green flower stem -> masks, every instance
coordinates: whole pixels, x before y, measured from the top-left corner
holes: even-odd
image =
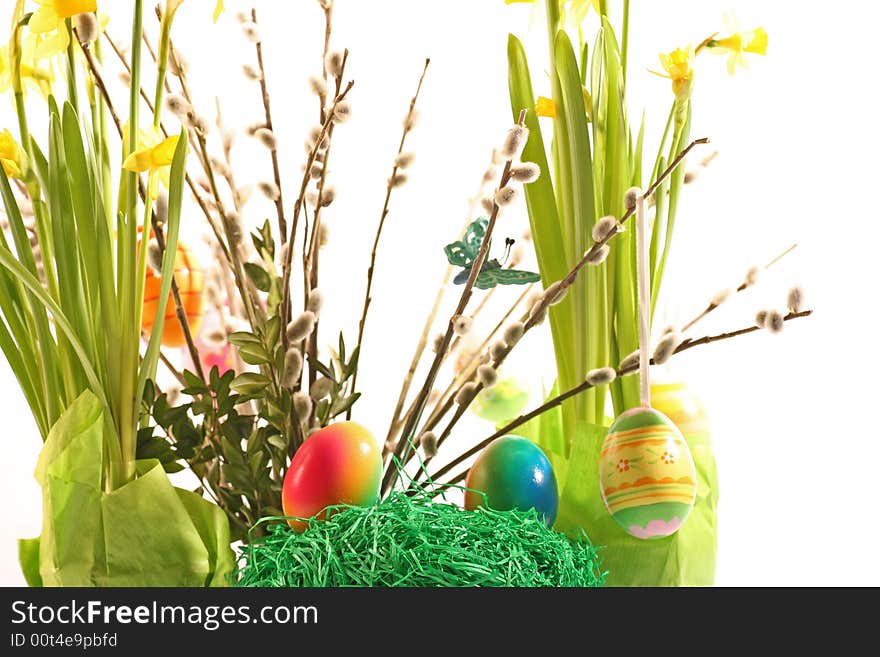
[[[67,62],[67,76],[68,100],[77,112],[79,111],[78,102],[77,86],[75,52],[76,42],[77,38],[72,29],[72,20],[68,17],[65,21],[65,28],[68,34],[68,45],[66,50]]]

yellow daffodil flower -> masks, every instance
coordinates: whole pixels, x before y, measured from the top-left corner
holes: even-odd
[[[689,46],[685,48],[680,48],[668,53],[661,53],[659,57],[665,73],[651,72],[659,76],[672,80],[673,91],[677,99],[682,100],[690,96],[693,79],[693,64],[695,55],[693,47]]]
[[[21,177],[21,149],[8,129],[5,129],[0,132],[0,164],[8,177]]]
[[[538,96],[535,108],[536,115],[543,117],[556,118],[557,115],[555,102],[550,98]]]
[[[125,170],[137,173],[149,172],[151,176],[155,175],[167,190],[170,186],[170,167],[179,137],[176,135],[163,139],[157,129],[151,128],[145,131],[139,131],[139,147],[126,158],[123,164]],[[157,198],[159,190],[157,185],[149,185],[152,199]]]
[[[123,169],[138,173],[146,171],[153,173],[157,172],[162,168],[171,165],[174,153],[179,136],[175,135],[167,138],[154,145],[143,146],[129,155],[123,163]]]
[[[32,15],[29,21],[28,26],[33,34],[38,35],[37,56],[42,58],[50,56],[66,49],[69,43],[69,34],[64,21],[78,14],[97,11],[97,0],[34,0],[40,7]]]
[[[51,90],[51,84],[54,79],[54,74],[51,68],[40,66],[36,56],[37,41],[34,35],[27,35],[21,48],[21,65],[20,72],[22,82],[31,82],[40,89],[44,96],[48,96]],[[0,93],[7,92],[12,84],[13,64],[9,49],[5,46],[0,46]]]
[[[767,34],[764,28],[760,27],[753,30],[744,32],[735,32],[727,36],[710,40],[706,45],[707,48],[720,54],[728,53],[727,67],[729,72],[732,76],[738,67],[747,69],[747,62],[744,54],[749,53],[761,55],[766,55],[768,40]]]
[[[740,29],[739,22],[734,13],[726,13],[724,19],[725,27],[727,35],[719,38],[715,35],[705,40],[701,46],[716,54],[728,54],[727,65],[728,71],[732,76],[738,67],[747,69],[747,61],[744,53],[749,53],[761,55],[766,55],[768,40],[767,34],[763,27],[745,31]]]

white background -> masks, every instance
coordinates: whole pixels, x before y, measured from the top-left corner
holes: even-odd
[[[721,483],[718,585],[878,585],[878,431],[871,419],[875,401],[878,212],[874,197],[878,143],[873,42],[878,10],[864,2],[763,2],[740,0],[735,6],[743,28],[764,25],[771,39],[767,58],[750,58],[750,70],[728,77],[723,58],[700,57],[694,94],[694,136],[709,136],[721,155],[684,195],[660,318],[683,321],[700,309],[717,289],[737,284],[749,265],[761,264],[793,242],[800,244],[756,289],[726,305],[696,330],[699,334],[749,325],[757,308],[784,305],[785,292],[794,282],[804,286],[814,317],[789,324],[780,337],[762,333],[682,354],[663,375],[685,381],[704,403],[711,417]],[[510,123],[506,75],[506,41],[509,30],[527,38],[536,92],[550,95],[541,64],[546,34],[531,24],[530,5],[507,6],[500,0],[427,2],[337,0],[334,47],[351,49],[354,117],[337,131],[331,169],[340,197],[325,215],[332,232],[321,263],[322,285],[330,297],[321,324],[355,340],[369,250],[405,111],[426,55],[433,59],[419,104],[423,116],[410,144],[418,155],[408,185],[394,193],[374,286],[375,293],[361,366],[360,388],[367,392],[355,417],[382,438],[403,376],[445,266],[440,246],[456,237],[491,152]],[[318,112],[305,80],[320,69],[321,12],[314,1],[257,2],[266,43],[269,77],[288,202],[299,179],[303,141]],[[213,2],[188,0],[180,11],[174,35],[191,60],[201,108],[209,114],[218,95],[228,123],[242,127],[261,118],[257,88],[238,73],[254,52],[241,36],[234,14],[242,5],[228,0],[229,12],[212,27]],[[648,108],[648,154],[654,149],[670,101],[669,83],[646,72],[658,68],[657,54],[720,30],[727,3],[701,0],[632,1],[629,102],[633,117]],[[40,490],[31,476],[41,442],[15,380],[0,361],[3,457],[0,497],[6,506],[0,529],[0,584],[22,584],[14,540],[40,532]],[[537,393],[552,369],[547,337],[531,336],[508,370],[530,375]],[[241,181],[268,178],[268,158],[244,137],[234,154]],[[102,2],[116,40],[126,39],[130,2]],[[505,214],[502,230],[517,238],[527,224],[523,206]],[[461,425],[459,443],[489,435],[488,424],[473,419]],[[270,203],[254,199],[246,217],[253,223],[275,215]],[[493,324],[507,306],[499,293],[477,330]],[[15,126],[11,104],[0,105],[0,126]],[[203,228],[195,210],[186,229],[194,240]]]

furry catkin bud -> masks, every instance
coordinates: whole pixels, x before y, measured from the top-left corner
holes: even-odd
[[[463,384],[454,397],[454,402],[459,405],[463,406],[469,403],[475,395],[477,385],[473,382],[468,382]]]
[[[512,160],[520,155],[527,141],[529,131],[525,126],[519,125],[514,125],[508,132],[500,149],[500,154],[507,160]]]
[[[309,191],[306,195],[305,200],[308,205],[313,208],[316,208],[318,204],[318,195],[316,191]]]
[[[317,379],[310,387],[309,394],[316,400],[321,400],[330,394],[333,384],[333,382],[329,378],[322,376]]]
[[[79,42],[83,44],[89,43],[96,40],[100,32],[98,21],[94,13],[87,12],[76,14],[73,18],[73,22]]]
[[[343,53],[339,51],[333,51],[327,54],[325,61],[325,66],[327,71],[332,77],[337,78],[341,76],[343,71]]]
[[[544,298],[548,300],[548,304],[552,306],[560,303],[565,297],[569,288],[562,285],[562,281],[556,281],[546,288],[543,294]]]
[[[322,97],[327,95],[328,90],[327,85],[323,78],[315,76],[311,76],[308,81],[310,89],[314,95]]]
[[[201,115],[190,112],[186,117],[194,130],[203,136],[209,132],[210,127],[208,121]]]
[[[178,94],[169,94],[166,99],[166,107],[170,112],[179,117],[187,114],[192,111],[192,107],[188,101],[182,96]]]
[[[774,309],[767,312],[765,323],[765,327],[771,334],[779,334],[783,330],[784,324],[784,319],[781,313]]]
[[[436,354],[439,350],[446,335],[437,333],[433,340],[432,347],[432,351]]]
[[[118,74],[118,78],[124,86],[130,86],[131,82],[131,74],[127,71],[120,71]]]
[[[319,315],[323,307],[324,301],[324,296],[320,289],[315,288],[310,291],[307,299],[306,308],[317,316]]]
[[[310,395],[303,391],[297,391],[292,398],[292,404],[295,416],[301,422],[306,420],[310,416],[312,408],[312,403]]]
[[[495,207],[495,202],[493,198],[489,197],[483,197],[480,202],[482,207],[484,211],[488,213],[492,213]]]
[[[506,186],[497,190],[494,195],[494,200],[497,205],[503,207],[511,204],[516,198],[518,193],[515,187]]]
[[[763,329],[766,325],[766,323],[768,312],[767,310],[761,310],[756,313],[755,320],[755,325]]]
[[[179,51],[175,50],[169,58],[168,65],[169,69],[173,75],[179,76],[186,73],[189,69],[189,62]]]
[[[257,188],[268,200],[277,201],[280,197],[280,190],[274,182],[268,181],[261,181],[257,183]]]
[[[262,79],[262,75],[259,69],[255,66],[249,63],[245,63],[242,67],[242,72],[246,78],[252,81],[257,81]]]
[[[253,137],[259,129],[266,127],[264,122],[255,122],[245,127],[245,133],[249,136]]]
[[[412,163],[415,157],[414,153],[410,152],[403,152],[398,154],[395,158],[394,162],[394,166],[403,169],[408,168]]]
[[[481,385],[485,388],[491,388],[498,382],[498,373],[493,366],[485,364],[478,367],[477,372],[477,377]]]
[[[302,370],[303,360],[301,352],[296,347],[291,347],[286,351],[284,361],[284,367],[282,377],[282,385],[288,389],[292,389],[295,383],[300,377]]]
[[[517,321],[512,323],[505,328],[503,335],[503,341],[509,345],[515,345],[522,337],[524,333],[524,327],[523,323]]]
[[[319,179],[323,174],[324,169],[323,164],[319,163],[314,163],[309,172],[310,178],[315,179]]]
[[[604,367],[602,368],[594,369],[589,371],[586,376],[586,381],[593,386],[607,385],[614,381],[616,377],[616,371],[610,367]]]
[[[787,308],[793,313],[800,312],[803,306],[804,293],[802,288],[798,286],[794,286],[789,291],[787,297]]]
[[[147,250],[147,263],[154,272],[155,276],[160,277],[161,275],[163,253],[157,241],[153,239],[148,241]]]
[[[491,182],[495,179],[497,174],[497,170],[492,165],[485,170],[483,174],[482,179],[483,184],[487,184]]]
[[[755,285],[759,279],[761,272],[761,268],[756,266],[751,266],[747,272],[745,278],[745,283],[747,287]]]
[[[642,195],[642,190],[637,187],[631,187],[625,192],[624,199],[624,205],[627,210],[634,210],[636,206],[638,198]]]
[[[619,369],[623,370],[638,366],[640,357],[639,349],[631,353],[622,359],[619,365]]]
[[[352,111],[351,103],[347,100],[343,99],[336,104],[333,110],[333,114],[332,118],[335,123],[343,123],[351,119]]]
[[[286,328],[286,333],[287,337],[290,342],[298,342],[308,337],[314,330],[316,319],[316,315],[311,311],[306,310],[291,321]]]
[[[424,458],[428,459],[432,458],[436,455],[438,447],[438,438],[434,432],[430,431],[426,431],[419,436],[418,443],[423,453]]]
[[[320,138],[321,141],[319,149],[323,149],[330,145],[322,125],[314,125],[309,132],[309,138],[310,150],[317,143]]]
[[[404,117],[403,124],[405,130],[410,131],[413,129],[418,122],[420,117],[420,113],[417,109],[413,109]]]
[[[242,24],[242,32],[247,40],[255,44],[260,43],[261,38],[259,30],[256,24],[251,21],[249,21]]]
[[[721,290],[714,295],[709,303],[714,307],[719,306],[725,302],[730,297],[734,290],[727,288]]]
[[[608,236],[615,234],[618,230],[618,223],[616,217],[608,215],[601,218],[594,224],[592,231],[592,237],[595,243],[601,241]]]
[[[158,220],[163,224],[168,220],[168,196],[163,190],[157,196],[155,209]]]
[[[408,178],[407,174],[402,171],[396,171],[388,180],[388,184],[393,188],[398,188],[402,186],[407,182]]]
[[[531,305],[529,312],[529,321],[535,324],[539,324],[543,322],[547,314],[547,307],[543,302],[541,296]]]
[[[319,247],[322,248],[326,246],[328,242],[330,229],[326,223],[322,222],[319,226],[318,233],[318,239]]]
[[[504,355],[507,349],[507,344],[502,341],[497,341],[492,344],[488,353],[489,356],[492,361],[497,361],[501,359]]]
[[[588,264],[593,265],[598,265],[606,260],[610,252],[610,247],[606,244],[605,244],[596,249],[590,249],[585,255]]]
[[[682,341],[682,336],[678,333],[672,332],[666,334],[660,339],[655,347],[653,354],[654,363],[659,365],[668,361]]]
[[[336,198],[336,188],[332,185],[326,185],[321,192],[320,198],[320,202],[322,207],[326,207],[332,204]]]
[[[518,182],[526,184],[536,181],[540,176],[541,171],[539,165],[533,162],[523,162],[515,166],[511,167],[510,172],[511,177]]]
[[[458,315],[453,318],[452,322],[453,330],[456,335],[463,336],[470,332],[473,322],[472,318],[462,315]]]

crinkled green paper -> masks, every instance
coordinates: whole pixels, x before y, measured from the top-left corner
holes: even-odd
[[[608,571],[606,586],[711,586],[714,582],[717,547],[717,475],[714,457],[708,440],[693,436],[686,436],[696,466],[698,486],[695,506],[680,530],[671,536],[659,539],[644,540],[629,536],[609,514],[602,499],[598,479],[598,458],[607,428],[584,423],[577,427],[568,459],[551,449],[545,443],[557,445],[562,418],[554,418],[556,410],[545,414],[517,430],[519,434],[533,439],[544,447],[554,467],[560,489],[559,509],[555,529],[568,533],[586,531],[595,545],[604,547],[601,553],[603,569]]]
[[[158,460],[145,460],[137,463],[137,479],[109,493],[102,491],[103,436],[105,417],[101,404],[90,392],[84,392],[66,411],[51,430],[39,457],[35,475],[43,490],[43,527],[39,539],[22,540],[19,547],[20,561],[29,585],[62,586],[221,586],[226,584],[234,565],[234,557],[229,545],[228,521],[221,509],[191,492],[174,488]]]

